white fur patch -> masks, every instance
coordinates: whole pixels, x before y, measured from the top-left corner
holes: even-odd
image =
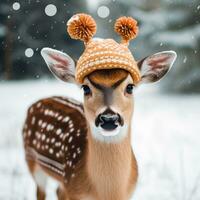
[[[119,142],[126,137],[128,131],[128,127],[127,125],[123,125],[122,127],[120,126],[115,129],[116,130],[110,131],[106,131],[100,127],[96,127],[93,123],[90,123],[91,133],[94,138],[99,141],[107,143],[115,143]]]
[[[46,188],[47,182],[48,177],[45,172],[38,168],[34,173],[34,178],[37,184],[40,188],[41,189],[45,192]]]

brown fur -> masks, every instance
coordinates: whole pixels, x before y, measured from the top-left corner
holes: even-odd
[[[130,141],[130,133],[129,136],[125,138],[122,142],[115,144],[103,144],[90,138],[88,143],[89,147],[87,167],[90,180],[95,187],[96,194],[98,199],[111,200],[121,200],[128,199],[132,192],[136,182],[137,178],[137,166],[134,154],[132,152]]]
[[[108,70],[104,69],[106,70],[98,70],[91,73],[88,77],[92,82],[94,82],[99,85],[103,85],[105,87],[111,87],[117,83],[118,81],[123,80],[128,76],[128,72],[122,69],[112,69]]]
[[[119,112],[124,118],[129,128],[127,135],[123,140],[117,143],[104,143],[97,141],[92,137],[90,128],[86,122],[94,121],[98,108],[104,107],[100,92],[92,87],[93,99],[89,101],[86,97],[84,103],[84,112],[82,105],[74,102],[62,97],[54,97],[41,100],[32,105],[29,109],[23,132],[24,132],[24,143],[27,161],[30,171],[34,175],[38,169],[43,170],[46,174],[54,178],[60,182],[60,186],[57,192],[59,200],[69,199],[72,200],[128,200],[135,186],[137,179],[137,164],[130,145],[131,138],[130,121],[132,114],[133,106],[131,97],[124,97],[123,91],[126,86],[132,79],[128,77],[128,73],[123,70],[102,70],[97,72],[93,72],[89,78],[97,84],[104,84],[105,87],[111,87],[117,82],[121,80],[128,79],[121,83],[114,91],[114,100],[112,105],[121,109]],[[37,186],[37,194],[38,200],[45,199],[45,193]],[[63,120],[68,116],[74,125],[72,132],[68,121],[64,122]],[[74,152],[81,146],[81,152],[73,159]],[[55,142],[49,144],[48,137],[50,142],[55,137]],[[56,169],[60,165],[64,166],[63,169]],[[53,128],[48,129],[48,124],[53,125]],[[68,142],[71,135],[73,138],[72,142]],[[72,160],[72,167],[67,164]],[[47,161],[48,165],[46,167],[46,158],[51,159]],[[77,137],[78,129],[81,134]],[[49,145],[48,149],[45,149],[45,145]],[[55,156],[60,152],[59,157]],[[61,145],[55,145],[61,142]],[[67,147],[67,151],[63,150]],[[59,137],[63,134],[62,138]]]

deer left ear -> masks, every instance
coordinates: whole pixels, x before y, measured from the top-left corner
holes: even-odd
[[[44,48],[41,50],[41,54],[45,61],[50,71],[59,79],[65,82],[75,83],[75,63],[72,58],[68,55],[60,51],[54,49],[48,48]]]
[[[164,52],[160,52],[147,57],[143,59],[138,62],[138,68],[140,69],[141,75],[141,82],[143,83],[147,83],[154,82],[158,81],[165,76],[172,66],[177,56],[176,52],[172,51],[162,51]]]

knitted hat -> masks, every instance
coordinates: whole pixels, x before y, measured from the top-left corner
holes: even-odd
[[[89,15],[80,13],[73,16],[67,23],[67,30],[71,38],[83,40],[85,45],[85,49],[82,55],[79,59],[77,63],[75,77],[77,82],[81,84],[86,76],[94,71],[104,69],[123,69],[127,71],[131,74],[134,83],[137,84],[140,80],[140,73],[137,64],[128,48],[129,41],[135,38],[138,32],[137,21],[130,17],[122,17],[118,19],[115,24],[115,30],[122,38],[121,43],[118,43],[112,39],[98,39],[92,38],[96,32],[96,24],[93,18]]]

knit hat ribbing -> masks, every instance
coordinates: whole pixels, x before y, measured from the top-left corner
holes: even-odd
[[[118,43],[112,39],[91,39],[96,32],[96,24],[94,20],[91,16],[84,14],[76,14],[68,21],[67,26],[67,30],[71,38],[83,40],[85,44],[85,49],[82,55],[79,59],[77,63],[75,77],[77,82],[81,84],[86,76],[94,71],[104,69],[110,69],[119,68],[123,69],[127,71],[131,74],[134,83],[137,84],[141,79],[139,70],[137,64],[128,48],[129,41],[136,37],[138,31],[137,22],[130,17],[122,17],[117,20],[115,24],[115,30],[122,38],[122,43]]]

